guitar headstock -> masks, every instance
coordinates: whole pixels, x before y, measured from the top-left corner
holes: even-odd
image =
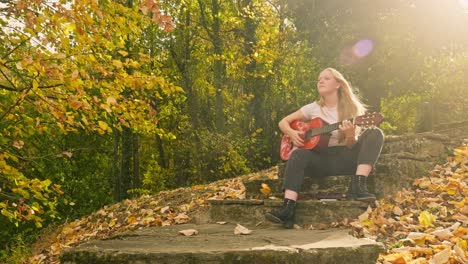
[[[379,113],[369,113],[364,115],[356,117],[354,121],[354,124],[361,126],[376,126],[380,125],[383,121],[384,120],[384,116]]]

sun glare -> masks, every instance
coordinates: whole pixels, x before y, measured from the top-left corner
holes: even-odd
[[[459,3],[462,8],[465,12],[466,13],[468,13],[468,0],[458,0]]]

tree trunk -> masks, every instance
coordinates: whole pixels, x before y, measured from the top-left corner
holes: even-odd
[[[133,189],[137,189],[141,188],[141,177],[140,173],[139,144],[139,135],[135,133],[133,133],[132,151],[133,153],[133,183],[132,185]]]
[[[133,134],[130,128],[124,127],[122,131],[122,148],[121,159],[122,157],[120,172],[120,195],[121,199],[125,199],[129,197],[128,192],[132,185],[132,179],[133,177],[132,172],[133,140],[132,136]]]
[[[218,0],[212,0],[212,6],[213,28],[212,40],[214,53],[216,57],[214,64],[213,72],[214,76],[214,86],[216,90],[215,113],[215,121],[217,130],[221,132],[225,130],[225,118],[224,113],[223,98],[222,93],[225,80],[226,71],[224,62],[222,58],[223,45],[220,33],[220,29],[221,21],[219,15],[219,4]]]
[[[110,184],[113,186],[114,191],[113,193],[114,201],[119,201],[122,199],[121,190],[120,186],[121,186],[120,170],[119,166],[120,160],[119,154],[120,140],[121,135],[120,132],[115,129],[114,128],[113,135],[114,139],[113,150],[113,159],[112,170],[113,176]]]

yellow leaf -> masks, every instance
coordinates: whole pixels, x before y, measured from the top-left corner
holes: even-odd
[[[118,53],[125,57],[128,56],[128,52],[127,52],[123,50],[119,50]]]
[[[367,219],[365,220],[364,220],[360,223],[364,226],[369,227],[373,225],[373,222],[371,220]]]
[[[130,225],[131,224],[138,222],[138,219],[134,216],[132,216],[128,218],[127,221]]]
[[[69,35],[72,32],[76,30],[76,25],[71,23],[66,24],[63,28],[64,28],[64,33],[65,35]]]
[[[98,121],[99,127],[103,130],[105,131],[108,130],[109,126],[108,128],[108,124],[102,121]]]
[[[412,257],[411,253],[407,251],[405,251],[403,252],[394,253],[384,256],[383,259],[384,261],[388,263],[388,262],[394,264],[406,264],[408,259],[409,261]]]
[[[115,98],[111,96],[107,98],[107,104],[116,104],[117,102],[116,98]]]
[[[451,188],[447,190],[447,194],[452,195],[456,194],[457,193],[457,189],[456,189]]]
[[[465,251],[468,251],[468,244],[466,240],[461,240],[458,242],[458,246]]]
[[[431,213],[427,211],[422,211],[424,212],[421,212],[418,218],[419,220],[420,225],[426,228],[432,225],[435,221],[435,216],[431,214]]]
[[[122,68],[122,62],[118,60],[113,60],[112,62],[115,67],[118,68]]]
[[[455,150],[454,148],[454,155],[458,156],[459,155],[464,155],[464,154],[468,156],[468,151],[466,150],[464,150],[460,148],[456,148]]]
[[[261,185],[262,188],[259,190],[265,195],[269,195],[271,193],[271,189],[270,188],[267,184],[263,183]]]

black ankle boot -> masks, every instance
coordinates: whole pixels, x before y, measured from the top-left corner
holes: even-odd
[[[347,196],[349,200],[368,201],[374,201],[376,198],[376,196],[368,191],[367,186],[367,178],[366,176],[358,175],[353,175],[348,189],[348,193]]]
[[[356,198],[356,194],[358,190],[359,185],[358,184],[356,175],[352,175],[351,178],[351,180],[349,184],[348,189],[347,195],[346,195],[348,200],[355,200]]]
[[[285,198],[282,207],[278,209],[271,212],[265,214],[266,219],[270,221],[275,223],[282,224],[287,228],[293,228],[295,220],[296,201],[289,199]]]

